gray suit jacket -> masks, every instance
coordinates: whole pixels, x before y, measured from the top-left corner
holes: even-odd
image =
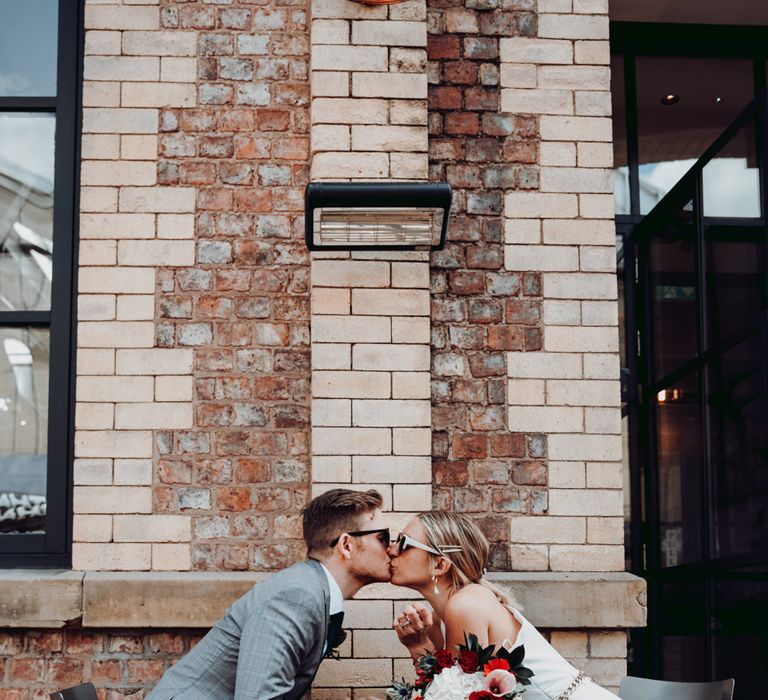
[[[306,560],[278,573],[258,584],[234,603],[201,641],[173,667],[167,670],[158,684],[148,696],[146,700],[238,700],[299,699],[308,690],[323,656],[323,649],[328,628],[330,595],[327,579],[318,561]]]

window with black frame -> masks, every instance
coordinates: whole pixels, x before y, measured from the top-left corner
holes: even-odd
[[[54,0],[4,0],[0,5],[0,562],[4,565],[65,565],[68,559],[69,477],[71,458],[71,414],[72,268],[75,240],[74,212],[76,169],[79,3]]]

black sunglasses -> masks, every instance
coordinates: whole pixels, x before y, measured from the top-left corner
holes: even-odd
[[[383,528],[379,529],[375,529],[358,531],[352,531],[345,533],[353,537],[361,537],[370,534],[377,534],[380,542],[386,547],[388,547],[390,543],[390,532],[389,528]],[[342,533],[334,539],[328,546],[333,547],[338,543]]]

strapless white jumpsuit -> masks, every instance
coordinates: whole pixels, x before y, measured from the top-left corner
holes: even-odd
[[[531,623],[526,620],[518,611],[514,611],[515,616],[521,626],[515,645],[523,644],[525,648],[524,666],[530,669],[535,674],[531,679],[531,685],[527,686],[523,696],[525,700],[557,700],[580,672],[561,656],[546,640]],[[617,696],[596,684],[589,679],[584,679],[570,695],[570,700],[615,700]]]

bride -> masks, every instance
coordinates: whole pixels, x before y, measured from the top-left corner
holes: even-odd
[[[433,511],[414,516],[390,547],[392,584],[411,588],[422,594],[432,609],[418,603],[407,606],[395,620],[393,626],[400,640],[415,660],[427,650],[442,648],[453,649],[464,640],[464,634],[475,634],[482,645],[525,645],[524,665],[535,673],[525,693],[525,700],[615,700],[616,696],[597,685],[565,660],[519,612],[513,602],[483,576],[489,549],[488,541],[477,526],[464,515],[443,511]]]

